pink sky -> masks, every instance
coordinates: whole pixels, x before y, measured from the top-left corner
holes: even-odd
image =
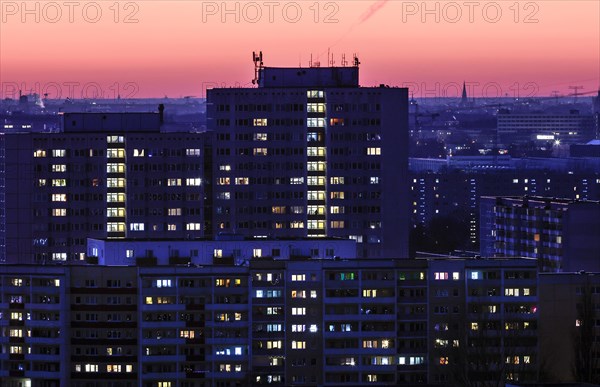
[[[253,77],[252,51],[263,50],[265,66],[308,66],[310,56],[326,65],[328,48],[332,53],[337,65],[341,65],[341,53],[350,61],[353,53],[358,53],[361,61],[361,85],[368,86],[385,84],[412,87],[416,96],[456,96],[456,84],[468,81],[475,97],[505,95],[548,95],[554,90],[568,95],[570,85],[584,86],[583,94],[600,88],[600,1],[537,1],[533,2],[491,1],[474,2],[473,9],[463,2],[359,1],[274,1],[271,7],[268,2],[226,1],[230,14],[225,13],[221,2],[186,0],[120,2],[119,15],[112,7],[113,1],[82,1],[74,8],[71,22],[68,8],[58,1],[62,15],[58,18],[57,9],[40,7],[36,12],[34,1],[26,3],[33,12],[26,15],[20,3],[2,0],[0,4],[0,96],[5,97],[17,87],[25,90],[48,91],[50,98],[67,96],[70,91],[88,96],[100,87],[106,96],[158,97],[203,96],[206,87],[248,85]],[[125,23],[124,18],[133,12],[136,23]],[[96,18],[96,5],[103,14]],[[257,18],[256,9],[263,13]]]

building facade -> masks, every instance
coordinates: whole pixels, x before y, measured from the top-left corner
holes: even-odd
[[[576,271],[580,270],[595,271],[599,268],[598,252],[600,241],[597,237],[600,233],[600,202],[542,197],[481,197],[481,252],[483,256],[521,256],[538,259],[541,271]]]
[[[506,113],[502,112],[497,115],[497,131],[498,141],[506,146],[515,143],[527,143],[531,142],[538,143],[553,142],[565,144],[584,143],[593,139],[596,137],[596,126],[595,117],[590,114],[581,114],[576,109],[569,114],[558,115],[544,114],[524,114]]]
[[[210,161],[206,165],[205,135],[196,133],[164,133],[160,131],[161,113],[120,113],[116,114],[74,113],[64,115],[64,131],[57,133],[23,133],[2,135],[6,150],[4,161],[5,199],[2,203],[6,212],[1,236],[6,242],[4,262],[43,263],[77,262],[85,259],[86,238],[173,238],[186,239],[212,235],[209,217],[211,197],[205,190],[210,174]]]
[[[210,265],[128,266],[68,265],[41,269],[33,265],[5,265],[0,276],[0,378],[6,386],[165,386],[318,385],[395,385],[482,386],[492,382],[517,381],[536,381],[539,362],[537,325],[538,285],[536,260],[516,259],[467,260],[459,259],[410,260],[353,259],[349,260],[322,259],[280,260],[267,258],[252,260],[248,265]]]
[[[426,171],[410,171],[410,193],[412,209],[411,222],[413,227],[419,225],[425,226],[436,218],[449,217],[462,220],[467,224],[468,244],[462,248],[479,251],[481,241],[480,210],[482,196],[521,196],[525,195],[569,198],[575,200],[600,200],[600,173],[592,170],[586,171],[567,172],[541,169],[521,170],[516,169],[498,170],[482,168],[478,170],[450,170],[438,172]],[[484,255],[491,254],[489,250],[482,251]]]
[[[407,257],[408,210],[407,203],[408,89],[384,87],[372,88],[358,87],[358,67],[338,68],[260,68],[259,88],[209,89],[207,96],[208,129],[214,131],[213,162],[214,232],[234,232],[249,236],[294,237],[342,237],[357,240],[360,257]]]

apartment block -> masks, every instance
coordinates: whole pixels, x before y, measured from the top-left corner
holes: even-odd
[[[194,238],[212,235],[210,217],[204,214],[210,210],[211,198],[205,190],[211,171],[206,169],[205,135],[196,133],[165,133],[160,131],[162,113],[65,113],[64,118],[64,130],[58,133],[19,133],[2,135],[6,153],[2,160],[4,164],[4,205],[6,213],[0,237],[6,242],[3,263],[35,263],[44,264],[84,261],[86,249],[86,238]]]
[[[462,385],[466,377],[476,383],[537,381],[542,355],[538,351],[539,326],[537,262],[532,259],[432,259],[406,260],[299,258],[285,260],[262,257],[240,265],[228,264],[131,266],[67,265],[43,271],[33,265],[3,265],[0,314],[2,380],[16,386],[187,386],[296,385],[300,386],[413,385]]]
[[[523,256],[537,259],[542,271],[577,271],[582,270],[595,271],[599,268],[598,251],[600,247],[600,239],[596,236],[600,235],[600,201],[562,199],[547,197],[523,196],[521,197],[481,197],[481,253],[485,256]]]
[[[289,237],[342,237],[356,240],[360,257],[406,257],[408,224],[407,190],[408,96],[406,88],[374,87],[359,87],[357,67],[297,68],[259,68],[258,88],[210,89],[207,95],[208,128],[214,133],[213,156],[214,232],[232,232],[250,236]]]

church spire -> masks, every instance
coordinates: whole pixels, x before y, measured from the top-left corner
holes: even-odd
[[[463,81],[463,87],[461,100],[460,105],[464,105],[463,106],[468,104],[468,98],[466,88],[466,83],[467,82]]]

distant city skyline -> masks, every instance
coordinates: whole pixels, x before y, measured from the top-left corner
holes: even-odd
[[[309,60],[328,66],[328,52],[332,53],[336,66],[340,66],[343,52],[350,66],[355,52],[361,61],[361,86],[387,85],[411,87],[416,96],[460,97],[462,81],[471,86],[469,97],[532,96],[566,95],[575,91],[569,86],[583,86],[577,92],[589,96],[600,88],[600,4],[594,1],[482,2],[393,2],[384,0],[341,2],[226,2],[226,10],[221,2],[163,1],[119,3],[119,10],[111,2],[84,2],[70,8],[59,2],[54,8],[30,1],[26,10],[20,2],[3,2],[0,11],[0,98],[12,97],[17,87],[25,92],[47,92],[49,98],[67,98],[71,89],[77,96],[91,97],[99,87],[104,97],[205,97],[205,89],[213,87],[249,87],[253,78],[252,51],[263,50],[266,66],[309,66]]]

